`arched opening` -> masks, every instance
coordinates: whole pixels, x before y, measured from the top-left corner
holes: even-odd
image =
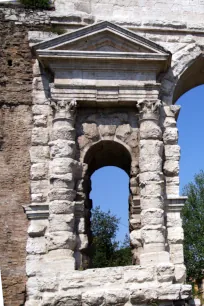
[[[104,167],[111,166],[117,167],[125,171],[130,178],[131,164],[131,155],[127,148],[123,145],[115,141],[109,140],[104,140],[92,145],[86,153],[84,158],[84,162],[87,166],[86,174],[84,172],[83,181],[84,203],[85,233],[87,236],[88,243],[87,243],[86,247],[80,250],[81,254],[81,263],[78,263],[78,269],[80,265],[84,269],[92,266],[91,258],[92,254],[91,246],[92,244],[91,218],[92,201],[90,193],[92,189],[91,182],[91,176],[98,170]],[[127,212],[129,211],[127,201],[124,205]],[[105,192],[100,187],[100,193]],[[103,176],[103,180],[107,179]],[[114,184],[114,182],[111,183]]]
[[[176,85],[174,92],[173,99],[173,103],[177,103],[179,104],[178,100],[183,94],[196,87],[202,84],[204,84],[204,57],[202,53],[200,56],[196,58],[182,74],[179,79]]]
[[[203,134],[204,126],[203,118],[204,108],[204,103],[203,99],[204,95],[204,85],[200,85],[188,91],[179,98],[176,103],[181,106],[181,111],[178,120],[177,124],[179,132],[179,144],[181,148],[180,173],[180,191],[182,192],[184,186],[193,180],[194,175],[204,168],[204,160],[203,162],[204,148]]]
[[[92,267],[122,266],[131,264],[131,254],[129,238],[129,220],[128,201],[130,192],[129,187],[129,177],[125,171],[117,167],[107,166],[97,170],[92,174],[91,179],[92,190],[90,193],[90,197],[92,200],[93,205],[92,209],[91,228],[93,240],[92,245]],[[106,242],[104,248],[104,241]]]

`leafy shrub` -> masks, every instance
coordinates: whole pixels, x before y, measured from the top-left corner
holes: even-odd
[[[25,7],[35,9],[49,9],[50,7],[50,0],[20,0],[21,4],[25,5]]]

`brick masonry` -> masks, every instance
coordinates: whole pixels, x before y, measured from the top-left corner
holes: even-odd
[[[32,69],[32,58],[27,37],[28,27],[16,25],[11,21],[4,21],[2,16],[0,16],[0,83],[0,183],[0,204],[1,208],[0,219],[0,264],[2,276],[4,300],[5,306],[17,306],[24,305],[26,276],[25,269],[26,246],[28,222],[23,210],[22,205],[30,203],[30,185],[29,181],[30,163],[29,151],[31,139],[31,128],[32,122],[31,111]]]

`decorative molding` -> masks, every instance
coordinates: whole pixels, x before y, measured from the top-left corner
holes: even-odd
[[[167,199],[165,199],[165,202],[166,212],[181,212],[182,209],[187,199],[187,197],[185,196],[177,196],[175,197],[167,197]]]
[[[49,216],[49,205],[47,203],[44,203],[40,204],[35,204],[23,205],[24,212],[26,213],[27,217],[29,220],[38,219],[47,219]]]

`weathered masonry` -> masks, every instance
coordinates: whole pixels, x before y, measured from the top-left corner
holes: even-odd
[[[134,3],[113,3],[68,1],[55,0],[55,11],[35,12],[16,7],[0,7],[1,28],[0,123],[0,183],[1,214],[0,251],[0,264],[2,272],[5,306],[56,306],[69,305],[86,306],[113,305],[117,306],[150,305],[181,305],[191,296],[191,287],[185,284],[185,267],[183,261],[183,232],[180,214],[185,198],[179,196],[179,164],[180,152],[176,122],[181,108],[174,103],[186,91],[203,82],[203,66],[204,26],[195,19],[196,12],[191,4],[183,5],[186,13],[175,21],[176,3],[171,7],[172,14],[167,15],[170,8],[168,2],[160,8],[152,1]],[[92,204],[89,194],[91,189],[90,176],[99,168],[107,165],[118,166],[128,174],[130,181],[129,212],[130,236],[133,258],[133,266],[99,269],[90,269],[90,215]],[[197,5],[201,21],[204,14],[204,4],[200,1]],[[143,13],[141,18],[132,7],[140,7]],[[153,6],[151,17],[148,11],[151,2]],[[64,32],[61,36],[56,33],[56,29]],[[191,24],[186,21],[191,16]]]
[[[31,155],[31,193],[32,203],[24,208],[30,221],[27,244],[27,305],[56,305],[60,303],[67,305],[128,305],[155,300],[169,306],[173,300],[189,299],[191,287],[183,284],[185,277],[185,268],[183,264],[183,236],[180,213],[184,198],[179,197],[178,167],[180,150],[177,144],[178,136],[176,121],[180,106],[167,106],[158,98],[161,84],[157,82],[158,75],[167,71],[171,62],[171,54],[160,46],[136,34],[114,24],[104,21],[32,46],[35,56],[33,88],[33,119]],[[130,177],[130,200],[129,205],[131,230],[130,237],[133,250],[133,261],[136,266],[89,270],[81,271],[89,267],[90,228],[90,212],[92,204],[89,198],[90,186],[90,175],[96,170],[105,165],[115,165],[125,170]]]

